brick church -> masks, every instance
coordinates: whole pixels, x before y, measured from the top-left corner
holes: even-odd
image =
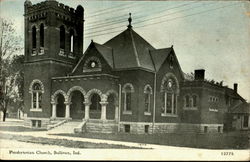
[[[133,29],[131,16],[128,20],[128,27],[124,26],[124,31],[102,44],[92,41],[84,53],[83,49],[84,9],[80,4],[75,10],[54,0],[47,0],[37,4],[32,4],[30,0],[26,0],[24,4],[25,32],[25,72],[24,91],[25,116],[24,125],[28,127],[48,129],[74,121],[79,121],[75,130],[79,132],[101,132],[112,133],[119,132],[142,133],[164,133],[180,131],[189,131],[201,133],[212,132],[222,132],[226,127],[230,127],[231,118],[227,117],[231,107],[247,102],[237,93],[237,83],[232,90],[221,83],[213,83],[205,79],[205,69],[195,70],[194,77],[188,78],[182,70],[175,53],[173,46],[168,48],[156,49]],[[245,126],[249,127],[249,116],[244,117]]]

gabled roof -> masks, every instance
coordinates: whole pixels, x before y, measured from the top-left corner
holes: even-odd
[[[110,67],[114,68],[113,55],[112,48],[102,45],[101,45],[97,43],[93,42],[94,45],[98,51],[104,58],[110,66]]]
[[[172,49],[173,48],[163,48],[165,49],[160,49],[150,50],[150,54],[151,54],[153,62],[154,62],[156,71],[158,71],[159,70],[161,66],[169,55],[171,53]]]
[[[80,63],[84,58],[86,54],[89,50],[94,48],[100,53],[110,66],[113,70],[123,70],[127,69],[140,68],[154,72],[159,70],[164,62],[173,50],[173,54],[174,52],[173,47],[161,49],[156,49],[132,29],[132,27],[128,27],[127,29],[111,39],[102,45],[92,41],[82,57],[74,68],[72,73],[76,70]],[[182,73],[179,63],[177,61],[179,68]],[[177,60],[175,53],[174,56]]]
[[[232,113],[250,113],[250,103],[244,102],[242,102],[242,103],[236,106],[231,112]]]
[[[105,43],[104,44],[104,45],[112,48],[113,49],[114,57],[115,68],[118,69],[133,68],[137,68],[139,67],[153,71],[155,71],[153,63],[148,50],[152,50],[156,49],[152,46],[131,28],[128,28],[128,29],[119,34]]]
[[[91,49],[95,48],[103,57],[110,66],[112,68],[114,68],[113,54],[112,51],[113,51],[112,48],[102,45],[99,44],[92,41],[87,49],[76,65],[73,69],[71,73],[74,73],[77,68],[83,60],[86,55],[90,50]]]
[[[237,92],[230,88],[226,87],[225,86],[225,91],[226,95],[230,96],[231,97],[237,99],[241,99],[239,100],[244,101],[246,100],[237,93]]]

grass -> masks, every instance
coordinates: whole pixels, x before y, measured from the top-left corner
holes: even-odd
[[[152,134],[154,135],[148,134],[139,135],[137,134],[127,134],[123,133],[115,134],[90,133],[67,134],[60,134],[63,136],[68,136],[99,139],[104,139],[120,141],[135,142],[141,143],[156,144],[172,146],[190,147],[195,148],[218,149],[249,149],[249,132],[229,132],[231,133],[215,134],[177,134],[173,133],[165,134]]]
[[[25,142],[32,143],[41,144],[54,145],[67,147],[74,148],[85,148],[92,149],[90,148],[97,149],[95,148],[104,149],[139,149],[139,147],[132,147],[120,145],[111,144],[99,143],[84,142],[80,141],[75,141],[64,139],[55,139],[40,137],[26,136],[14,135],[10,134],[0,133],[0,139],[16,140],[21,142]]]
[[[0,126],[0,131],[4,131],[17,132],[23,132],[38,131],[44,131],[47,129],[34,129],[21,126]]]

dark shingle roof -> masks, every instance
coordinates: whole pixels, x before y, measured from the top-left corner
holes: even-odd
[[[104,58],[111,67],[114,68],[113,64],[114,66],[113,57],[112,48],[102,45],[93,42],[94,44],[94,45],[98,51]]]
[[[145,40],[132,29],[128,27],[128,29],[124,31],[105,43],[104,44],[104,45],[112,48],[113,49],[114,57],[115,68],[118,69],[131,68],[135,68],[139,67],[154,71],[155,71],[153,63],[149,53],[149,49],[150,50],[156,49],[152,46]]]
[[[161,66],[169,55],[173,48],[156,49],[151,45],[131,28],[128,28],[102,45],[92,41],[88,48],[85,52],[86,54],[91,48],[96,48],[99,53],[100,53],[111,67],[116,70],[136,68],[140,68],[152,71],[153,72],[159,70]],[[84,54],[72,71],[72,74],[76,70],[80,63],[84,58],[85,54]]]
[[[153,61],[155,64],[156,71],[158,71],[163,63],[164,63],[165,60],[169,55],[172,50],[172,48],[166,48],[162,49],[150,50],[150,51]]]

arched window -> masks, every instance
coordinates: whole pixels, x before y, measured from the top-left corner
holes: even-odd
[[[130,111],[132,110],[131,105],[132,107],[131,101],[132,97],[131,99],[132,94],[134,91],[133,85],[130,83],[126,83],[128,84],[125,84],[122,91],[124,94],[124,111],[127,112],[125,111]]]
[[[43,108],[41,107],[42,95],[42,88],[40,84],[41,83],[34,83],[32,87],[32,109],[39,109]]]
[[[162,81],[161,87],[162,97],[162,104],[163,102],[162,109],[162,113],[163,115],[170,114],[177,114],[177,98],[179,91],[179,87],[177,79],[172,73],[165,75]]]
[[[192,97],[192,107],[197,107],[197,97],[198,96],[194,95]]]
[[[151,113],[149,112],[151,111],[150,108],[151,102],[152,88],[151,89],[150,85],[146,85],[144,88],[144,92],[145,106],[145,112]]]
[[[70,30],[70,52],[73,53],[74,51],[74,31],[72,30]]]
[[[44,45],[44,24],[41,24],[40,27],[40,47],[42,47],[43,49]]]
[[[35,49],[36,47],[36,29],[35,25],[32,29],[32,49]]]
[[[61,26],[60,29],[60,50],[64,51],[65,49],[65,30],[64,26]]]

